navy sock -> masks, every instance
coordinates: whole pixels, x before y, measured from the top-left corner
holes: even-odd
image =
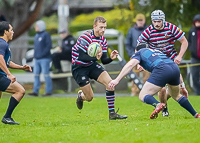
[[[108,105],[109,112],[111,112],[115,111],[114,103],[115,101],[115,96],[114,91],[107,91],[106,89],[106,97]]]
[[[188,99],[183,96],[180,98],[179,99],[177,102],[184,108],[194,116],[197,112],[196,112],[188,100]]]
[[[149,104],[155,107],[156,107],[157,104],[161,102],[158,102],[154,97],[150,95],[146,95],[143,100],[144,103]]]
[[[18,104],[19,102],[12,96],[11,96],[8,108],[7,109],[6,114],[3,116],[6,118],[10,118],[13,111]]]

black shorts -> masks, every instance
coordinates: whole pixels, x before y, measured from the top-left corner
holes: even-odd
[[[72,74],[75,80],[80,87],[82,87],[90,83],[89,78],[92,79],[97,80],[100,74],[104,71],[105,71],[105,70],[101,65],[96,62],[95,61],[92,65],[88,66],[81,66],[74,64],[76,65],[72,65]]]
[[[6,75],[0,74],[0,91],[5,91],[8,87],[10,85],[11,81]]]

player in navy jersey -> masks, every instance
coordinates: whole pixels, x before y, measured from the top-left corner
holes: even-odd
[[[114,89],[110,90],[107,87],[109,82],[112,80],[109,74],[104,69],[101,65],[96,62],[100,59],[102,63],[105,64],[112,62],[112,60],[116,59],[118,55],[118,51],[116,50],[112,51],[109,58],[107,56],[107,42],[104,36],[104,33],[106,29],[107,25],[106,21],[103,17],[99,16],[94,19],[94,21],[93,30],[88,31],[82,34],[77,40],[76,44],[73,46],[72,51],[72,74],[74,78],[79,85],[81,90],[78,92],[78,96],[76,102],[78,109],[82,109],[83,105],[83,101],[88,101],[88,102],[92,101],[94,94],[93,96],[93,91],[91,87],[89,79],[93,79],[102,84],[105,85],[106,89],[106,97],[108,104],[109,114],[109,118],[110,120],[121,119],[125,119],[128,117],[125,115],[120,115],[115,112],[115,105],[114,107],[115,98]],[[98,42],[101,46],[101,50],[97,53],[96,57],[90,57],[87,53],[88,46],[93,42]]]
[[[169,93],[174,100],[175,100],[184,108],[196,118],[200,118],[200,114],[197,113],[192,106],[186,97],[181,95],[180,92],[179,88],[180,78],[180,70],[177,64],[173,62],[173,61],[160,51],[155,49],[150,49],[147,44],[140,44],[136,47],[137,51],[131,58],[131,59],[123,68],[117,78],[111,81],[108,85],[109,89],[113,89],[125,75],[126,75],[138,64],[139,64],[145,69],[151,73],[150,77],[148,78],[139,94],[139,99],[143,102],[147,104],[149,104],[155,107],[155,109],[150,116],[151,120],[157,118],[159,112],[164,109],[166,105],[165,103],[161,103],[154,98],[153,95],[154,95],[164,87],[167,83]]]
[[[0,98],[2,92],[7,92],[12,94],[6,113],[2,119],[2,122],[6,124],[19,125],[19,123],[14,121],[11,117],[11,115],[13,111],[23,97],[25,93],[25,89],[17,82],[15,76],[11,74],[8,68],[17,69],[27,70],[32,71],[30,66],[27,65],[21,66],[17,64],[16,64],[10,60],[11,58],[11,53],[9,48],[8,41],[12,40],[14,32],[12,27],[9,23],[4,21],[5,22],[0,22]]]
[[[138,43],[144,43],[144,42],[149,44],[149,48],[154,49],[156,49],[162,51],[165,55],[173,60],[176,64],[180,64],[180,63],[185,52],[187,50],[188,44],[186,37],[184,36],[185,34],[182,30],[175,25],[166,21],[165,20],[165,15],[163,11],[159,10],[156,10],[151,13],[151,16],[152,24],[142,32],[138,39]],[[165,87],[159,92],[159,98],[161,102],[167,103],[167,99],[170,98],[168,92]],[[182,76],[180,74],[180,86],[182,94],[186,97],[188,97],[188,92],[185,87]],[[178,55],[177,52],[174,47],[174,44],[177,39],[181,44],[181,47],[179,53]],[[163,111],[163,116],[169,116],[168,110],[166,107]],[[144,69],[140,66],[137,66],[138,70],[142,71]]]

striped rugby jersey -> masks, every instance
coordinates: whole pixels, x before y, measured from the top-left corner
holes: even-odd
[[[150,48],[152,49],[156,49],[161,51],[168,57],[172,59],[174,59],[177,55],[177,53],[174,47],[174,44],[176,40],[180,40],[185,34],[185,32],[184,32],[175,25],[171,23],[167,22],[165,22],[164,29],[162,30],[156,30],[153,26],[152,24],[142,32],[137,41],[137,43],[141,43],[143,42],[148,43]]]
[[[87,31],[80,36],[77,40],[76,44],[72,47],[72,63],[77,63],[75,64],[83,65],[87,66],[92,64],[93,62],[94,61],[84,62],[78,59],[79,55],[79,50],[81,50],[86,53],[87,53],[88,46],[93,42],[96,42],[100,44],[101,46],[102,44],[102,52],[107,54],[107,41],[105,37],[104,36],[96,37],[95,38],[94,31],[92,30],[88,30],[90,31]]]

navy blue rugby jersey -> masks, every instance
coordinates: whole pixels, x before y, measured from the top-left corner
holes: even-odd
[[[4,40],[5,39],[0,38],[0,54],[4,56],[4,59],[7,66],[8,68],[11,56],[11,51],[10,51],[8,43]],[[0,74],[2,74],[6,75],[5,71],[4,73],[3,71],[0,67]]]
[[[140,61],[140,65],[145,69],[150,72],[152,72],[152,70],[160,64],[162,63],[165,64],[173,64],[174,62],[163,53],[161,51],[154,49],[145,48],[141,49],[135,54],[130,58],[135,59],[136,59]]]

